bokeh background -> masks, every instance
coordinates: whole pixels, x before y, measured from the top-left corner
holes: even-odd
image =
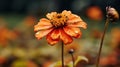
[[[114,7],[120,14],[120,0],[0,0],[0,67],[47,67],[55,62],[60,61],[61,57],[60,48],[60,43],[59,43],[54,46],[50,46],[46,41],[44,37],[42,40],[37,40],[34,36],[34,29],[33,31],[34,25],[38,22],[40,18],[45,17],[46,17],[46,14],[54,11],[61,12],[64,10],[69,10],[78,15],[88,24],[88,28],[85,30],[81,29],[83,33],[81,38],[79,39],[74,39],[74,42],[68,46],[65,47],[65,60],[70,60],[71,57],[68,52],[71,48],[75,50],[74,55],[77,56],[84,56],[88,58],[89,62],[84,64],[83,66],[84,67],[95,67],[95,62],[97,55],[100,42],[100,39],[103,32],[105,20],[106,20],[106,7],[109,6]],[[110,23],[106,34],[100,62],[101,67],[120,67],[120,22],[119,20],[116,22]],[[82,64],[83,64],[83,63],[79,63]]]

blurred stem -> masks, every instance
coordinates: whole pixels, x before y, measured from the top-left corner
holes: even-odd
[[[107,18],[106,21],[103,34],[101,40],[99,50],[97,60],[96,67],[99,67],[99,63],[101,54],[103,43],[106,31],[108,27],[109,23],[109,18]]]
[[[74,58],[73,53],[70,53],[71,57],[72,57],[73,67],[74,67]]]
[[[62,63],[62,67],[64,67],[64,43],[62,41],[61,50],[61,56],[62,58],[61,57]]]

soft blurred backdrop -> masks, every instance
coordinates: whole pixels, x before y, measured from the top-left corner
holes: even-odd
[[[79,55],[84,56],[88,58],[89,62],[84,65],[83,67],[94,67],[95,63],[95,59],[96,59],[100,41],[101,36],[103,32],[104,25],[106,17],[106,7],[109,6],[114,7],[120,14],[120,0],[0,0],[0,67],[48,67],[48,65],[60,60],[60,43],[56,44],[58,45],[52,46],[48,45],[44,37],[42,40],[37,40],[34,36],[34,32],[33,30],[35,23],[36,25],[40,18],[45,17],[47,13],[55,11],[60,12],[64,10],[69,10],[76,14],[77,14],[88,24],[88,28],[86,30],[82,30],[83,33],[81,38],[79,39],[74,39],[74,41],[71,45],[70,47],[65,46],[65,54],[66,60],[70,58],[69,53],[68,55],[68,50],[72,48],[75,49],[75,56]],[[101,67],[120,67],[120,22],[119,20],[116,22],[110,23],[105,39],[100,62]]]

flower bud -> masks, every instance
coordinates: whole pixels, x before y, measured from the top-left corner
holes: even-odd
[[[119,15],[115,8],[113,8],[109,6],[109,7],[106,8],[107,14],[107,16],[111,22],[114,22],[118,20],[119,19]]]
[[[74,53],[74,49],[70,49],[69,52],[70,54]]]

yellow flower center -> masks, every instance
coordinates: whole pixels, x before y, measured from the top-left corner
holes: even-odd
[[[56,14],[52,16],[52,20],[51,18],[50,20],[54,27],[56,27],[56,28],[64,26],[67,20],[68,19],[66,15],[60,14]]]

